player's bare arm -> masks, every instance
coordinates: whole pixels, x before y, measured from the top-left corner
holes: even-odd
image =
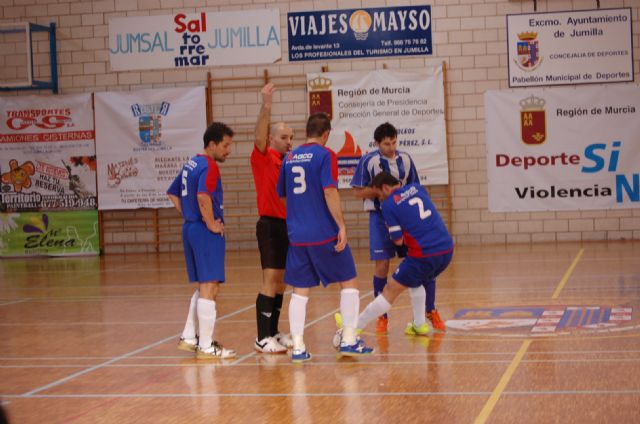
[[[353,187],[355,197],[361,199],[373,199],[377,197],[377,193],[374,188],[368,187]]]
[[[214,219],[213,209],[211,196],[205,193],[198,193],[197,196],[200,211],[204,221],[209,231],[223,235],[224,235],[224,225],[220,219]]]
[[[334,249],[338,252],[343,251],[347,244],[347,240],[346,229],[342,213],[339,194],[337,188],[333,187],[328,187],[324,189],[324,196],[329,210],[339,228],[339,231],[337,237],[337,243]]]
[[[257,121],[255,131],[255,145],[258,150],[263,153],[265,152],[268,145],[269,131],[269,126],[273,96],[276,89],[273,83],[268,83],[261,89],[262,100],[262,104]]]
[[[182,211],[180,199],[176,196],[174,195],[168,194],[169,199],[177,210],[182,216]]]

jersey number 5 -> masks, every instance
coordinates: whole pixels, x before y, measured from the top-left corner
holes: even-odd
[[[417,197],[413,197],[415,198],[411,198],[408,202],[409,205],[418,205],[420,218],[423,220],[429,217],[432,213],[430,209],[425,210],[424,205],[422,199],[421,199]]]
[[[291,169],[294,174],[298,174],[292,179],[296,185],[293,189],[293,194],[301,194],[305,192],[307,188],[305,178],[305,169],[300,166],[293,166]]]

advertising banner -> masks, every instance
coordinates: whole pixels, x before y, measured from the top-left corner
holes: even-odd
[[[38,212],[4,213],[0,214],[0,257],[29,256],[36,256],[95,255],[99,254],[99,238],[98,213],[95,209],[91,211],[61,212]]]
[[[173,207],[166,195],[166,190],[186,161],[203,149],[202,137],[206,128],[205,93],[204,87],[144,90],[129,92],[104,92],[95,94],[96,120],[96,149],[99,160],[97,169],[100,210]]]
[[[308,12],[292,12],[287,15],[289,55],[289,61],[321,60],[370,57],[417,55],[429,55],[433,54],[431,31],[432,22],[431,7],[427,5],[419,6],[413,6],[378,8],[368,8],[341,10],[331,10]]]
[[[512,91],[486,91],[485,98],[489,210],[493,212],[604,209],[636,208],[640,206],[640,113],[640,86],[631,84],[574,88],[531,89]]]
[[[117,71],[127,70],[184,68],[269,63],[281,60],[280,14],[279,9],[259,9],[251,10],[220,12],[178,13],[174,15],[140,16],[113,18],[109,21],[109,45],[111,69]]]
[[[0,211],[25,211],[93,209],[97,208],[96,195],[96,169],[93,112],[90,93],[75,95],[0,97]]]
[[[327,146],[336,152],[338,159],[340,189],[348,187],[360,157],[377,148],[373,135],[375,128],[388,121],[398,129],[398,150],[407,152],[415,163],[423,185],[448,184],[448,171],[444,109],[444,87],[442,66],[413,71],[380,70],[365,72],[335,72],[307,74],[309,113],[324,112],[331,116],[332,130]]]
[[[507,15],[509,86],[516,87],[617,82],[629,82],[634,81],[631,8],[578,11]]]

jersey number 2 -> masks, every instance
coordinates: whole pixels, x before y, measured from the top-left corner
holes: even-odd
[[[293,189],[293,194],[301,194],[305,192],[307,188],[305,178],[305,169],[300,166],[293,166],[291,169],[294,174],[298,174],[292,179],[296,185]]]
[[[415,198],[411,198],[408,202],[409,205],[418,205],[420,218],[423,220],[429,217],[432,213],[430,209],[425,210],[424,205],[422,199],[421,199],[417,197],[413,197]]]

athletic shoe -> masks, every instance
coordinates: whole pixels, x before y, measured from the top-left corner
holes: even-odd
[[[371,354],[373,352],[373,348],[367,347],[362,339],[358,339],[355,344],[351,345],[345,345],[341,344],[339,350],[340,354],[344,356],[358,356]]]
[[[420,326],[416,326],[415,324],[411,322],[412,323],[408,323],[404,333],[407,335],[420,336],[425,336],[427,335],[429,331],[429,327],[427,323],[426,322]]]
[[[332,339],[332,346],[335,348],[333,349],[339,350],[342,339],[342,328],[339,328],[335,333]]]
[[[275,337],[266,337],[259,341],[256,339],[254,346],[255,350],[262,353],[276,354],[287,353],[287,347],[283,346],[277,341]]]
[[[292,338],[289,333],[277,333],[274,337],[280,345],[284,346],[285,348],[290,349],[293,347],[293,342]]]
[[[386,334],[388,330],[388,318],[384,316],[379,316],[381,317],[378,317],[375,329],[376,334]]]
[[[292,350],[292,354],[291,356],[292,362],[303,362],[308,361],[311,359],[311,355],[308,351],[307,353],[306,348],[304,349],[294,349]]]
[[[177,346],[179,350],[181,350],[189,352],[195,352],[198,346],[198,338],[186,339],[181,337]]]
[[[232,358],[236,356],[236,352],[233,350],[224,348],[223,346],[216,341],[214,341],[210,347],[204,348],[198,347],[196,351],[196,358],[201,359],[225,359]]]
[[[430,312],[426,312],[426,317],[431,323],[433,328],[441,331],[444,332],[446,331],[445,323],[444,322],[441,318],[437,309],[435,309]]]

